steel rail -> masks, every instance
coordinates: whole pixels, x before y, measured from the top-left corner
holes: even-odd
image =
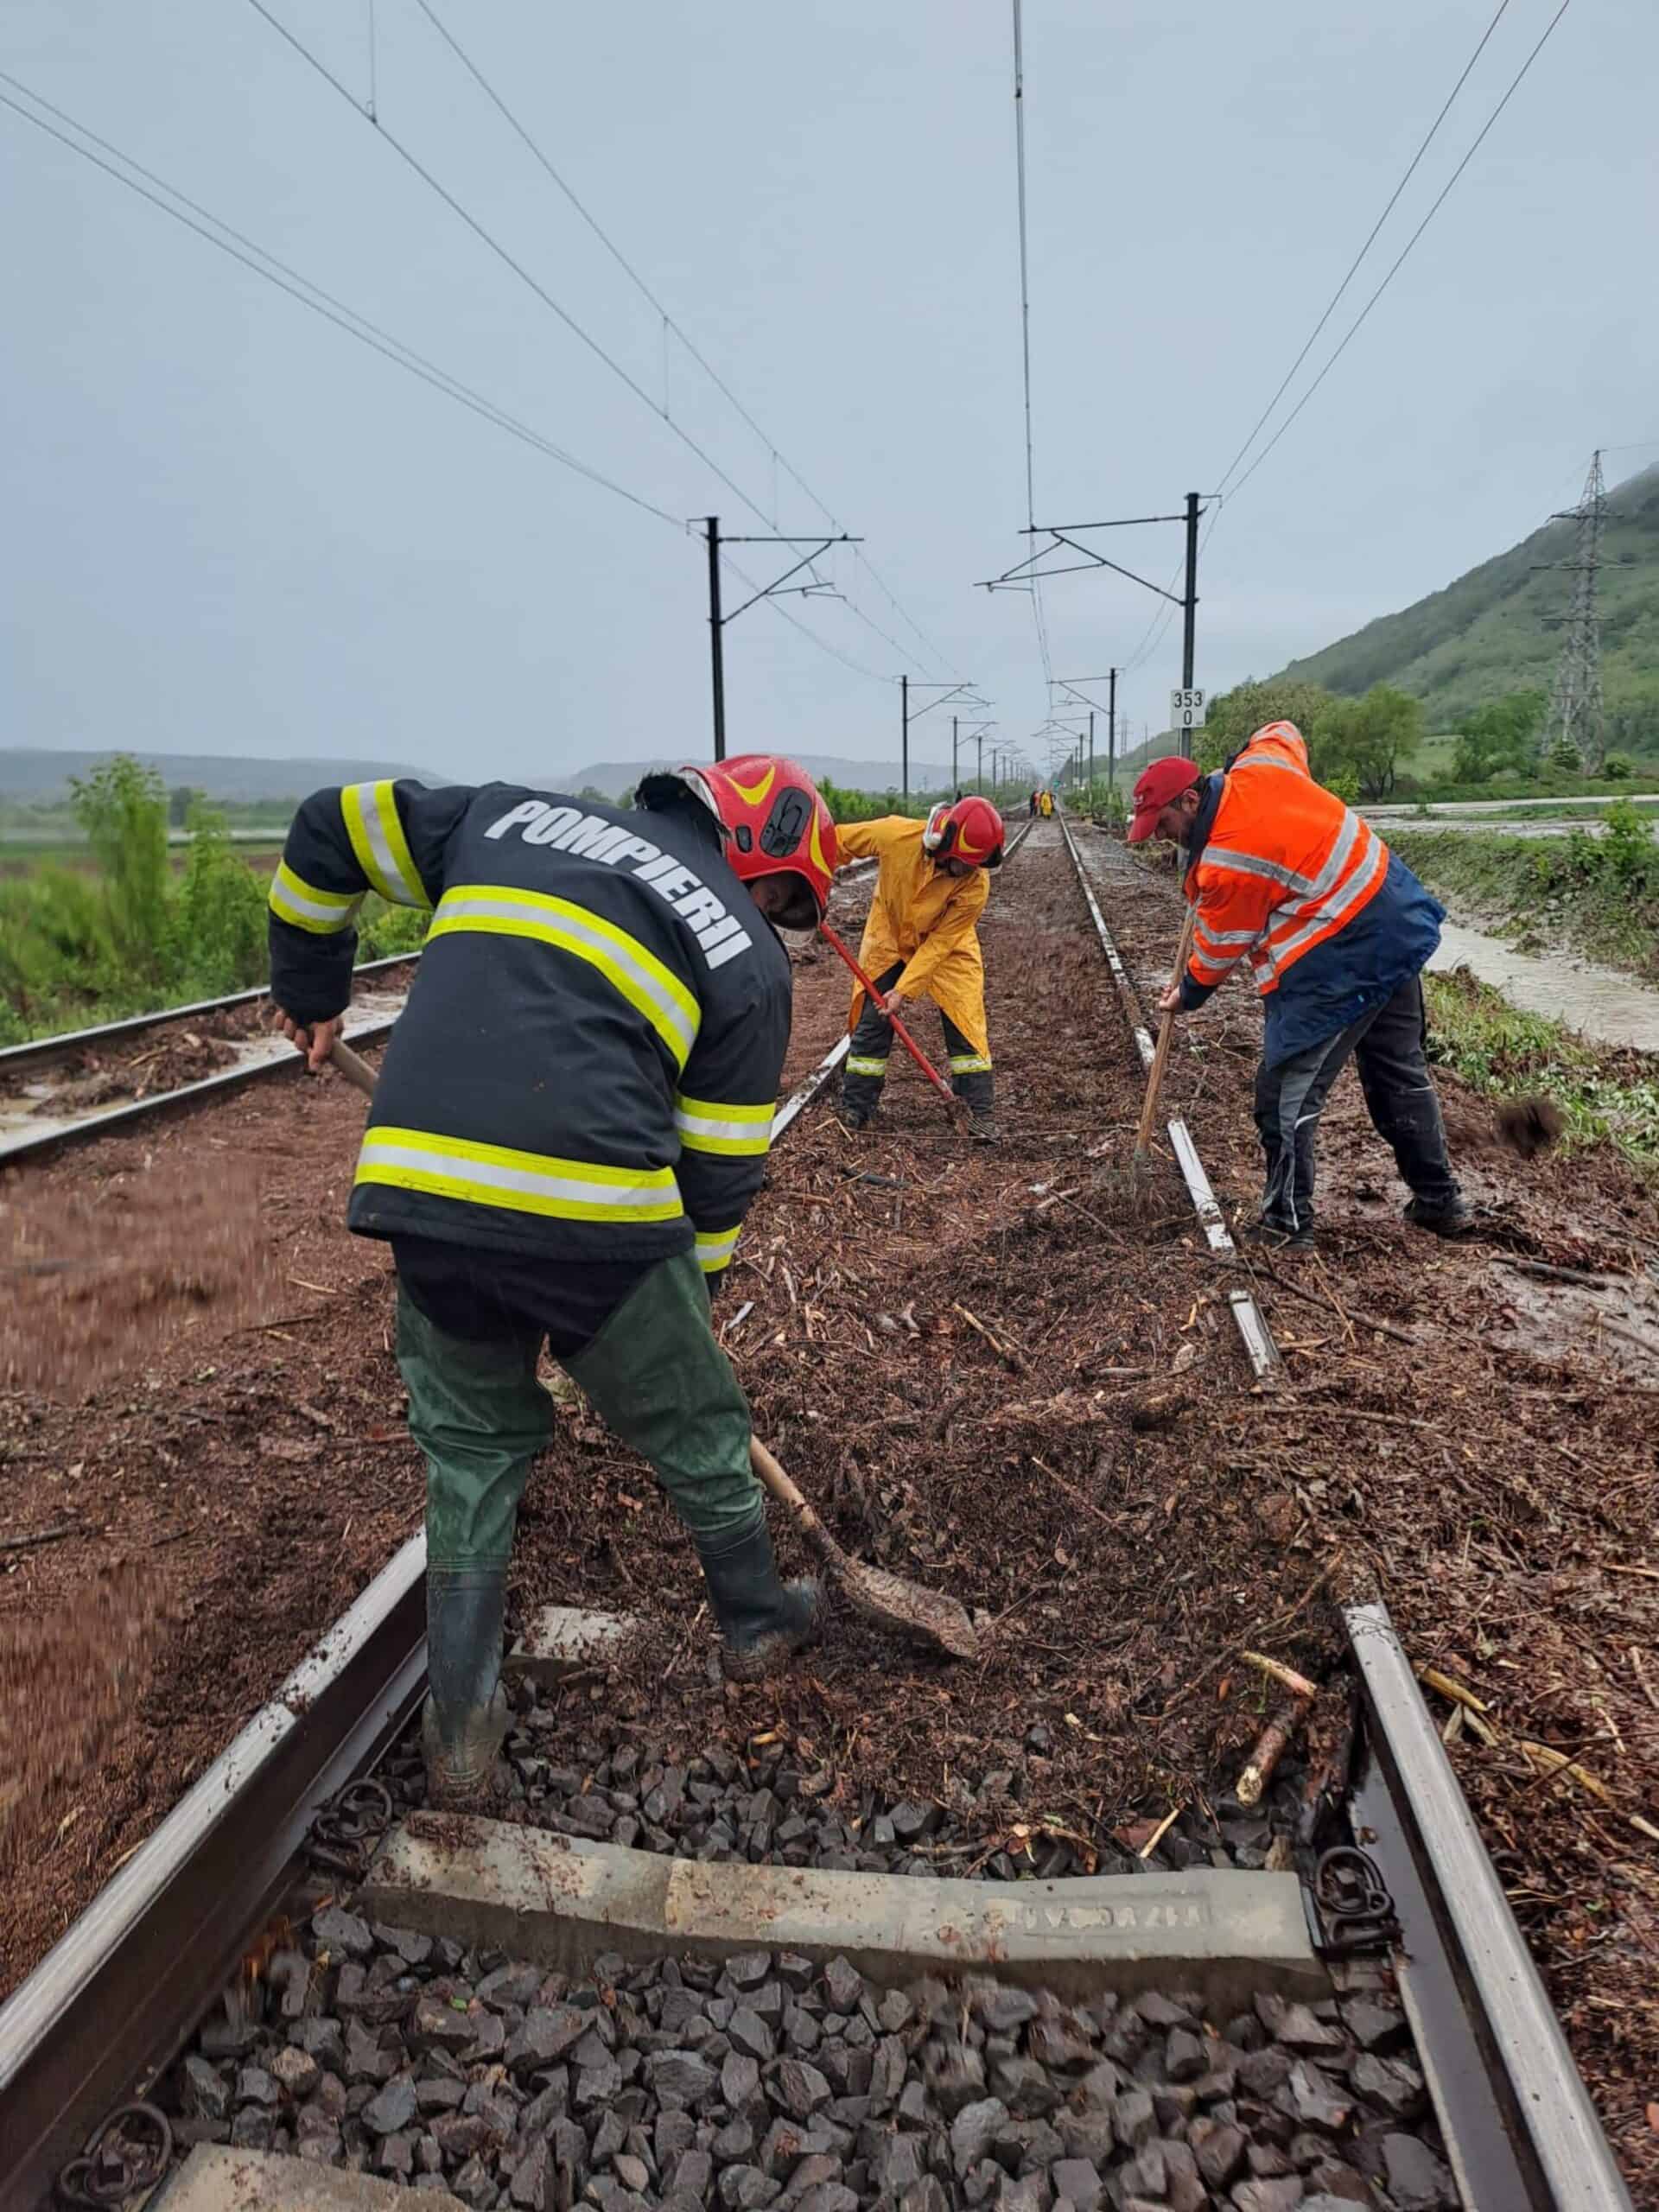
[[[70,1056],[76,1051],[140,1035],[157,1027],[256,1001],[269,995],[269,985],[262,985],[216,997],[143,1014],[0,1049],[0,1077]],[[353,969],[353,980],[420,960],[421,948],[361,963]]]
[[[261,1077],[301,1068],[303,1057],[295,1049],[286,1053],[275,1052],[167,1091],[102,1109],[73,1122],[50,1124],[40,1131],[0,1136],[0,1168],[60,1147],[117,1131],[130,1124],[249,1084]],[[376,1041],[390,1033],[397,1016],[383,1016],[353,1023],[348,1016],[344,1037],[353,1045]]]
[[[1384,1603],[1369,1602],[1342,1608],[1385,1789],[1361,1784],[1358,1804],[1367,1847],[1377,1857],[1405,1926],[1407,1948],[1398,1974],[1421,2052],[1434,2079],[1460,2185],[1480,2212],[1631,2212],[1630,2196]],[[1471,2031],[1497,2103],[1494,2113],[1467,2081]],[[1445,1947],[1450,1975],[1435,1973],[1436,1945]]]
[[[424,1533],[410,1538],[111,1879],[0,2011],[0,2205],[22,2208],[44,2197],[93,2124],[144,2075],[164,2066],[228,1978],[250,1933],[283,1887],[289,1863],[320,1803],[371,1761],[404,1727],[424,1685]]]
[[[1149,1069],[1156,1048],[1140,1014],[1138,997],[1088,877],[1065,814],[1058,810],[1056,815],[1098,940],[1110,968],[1143,1068]],[[1236,1262],[1238,1255],[1186,1125],[1179,1116],[1166,1122],[1167,1134],[1198,1220],[1211,1250],[1222,1261]],[[1253,1374],[1259,1383],[1278,1379],[1283,1364],[1268,1325],[1250,1288],[1236,1284],[1227,1291],[1228,1304]]]

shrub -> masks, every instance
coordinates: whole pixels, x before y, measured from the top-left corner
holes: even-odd
[[[1607,779],[1618,781],[1628,780],[1635,772],[1635,764],[1630,755],[1622,753],[1615,752],[1608,754],[1603,764],[1602,773]]]

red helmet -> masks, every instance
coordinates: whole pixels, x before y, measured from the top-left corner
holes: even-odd
[[[940,803],[931,812],[924,833],[924,847],[935,861],[954,860],[974,866],[994,868],[1002,864],[1005,832],[1003,820],[995,808],[982,797],[970,796],[949,805]]]
[[[715,814],[724,830],[724,857],[735,874],[747,882],[774,874],[792,877],[803,888],[798,905],[777,918],[785,927],[811,929],[823,918],[839,856],[835,822],[810,776],[795,762],[782,756],[754,753],[711,764],[683,766],[677,774]]]

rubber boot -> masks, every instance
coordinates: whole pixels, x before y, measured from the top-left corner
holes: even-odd
[[[1444,1238],[1455,1239],[1466,1236],[1474,1227],[1476,1216],[1454,1185],[1452,1198],[1438,1204],[1414,1195],[1403,1210],[1403,1217],[1408,1223]]]
[[[768,1526],[763,1518],[741,1535],[697,1546],[711,1605],[722,1641],[722,1665],[728,1680],[754,1681],[782,1671],[795,1654],[820,1636],[825,1601],[821,1584],[813,1578],[783,1583],[776,1572]]]
[[[452,1569],[428,1567],[427,1586],[429,1695],[423,1717],[423,1749],[430,1805],[452,1809],[485,1810],[497,1796],[496,1766],[511,1715],[499,1681],[507,1568],[486,1565]]]
[[[970,1141],[977,1144],[994,1145],[999,1141],[999,1135],[994,1115],[990,1109],[974,1110],[970,1109],[969,1125]]]

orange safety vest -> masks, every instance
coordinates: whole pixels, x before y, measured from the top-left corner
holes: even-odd
[[[1208,838],[1187,876],[1187,891],[1198,911],[1189,972],[1194,982],[1211,989],[1247,955],[1260,993],[1271,994],[1294,963],[1348,925],[1382,888],[1390,862],[1388,848],[1359,815],[1310,777],[1305,741],[1293,723],[1278,721],[1256,732],[1229,767]]]

